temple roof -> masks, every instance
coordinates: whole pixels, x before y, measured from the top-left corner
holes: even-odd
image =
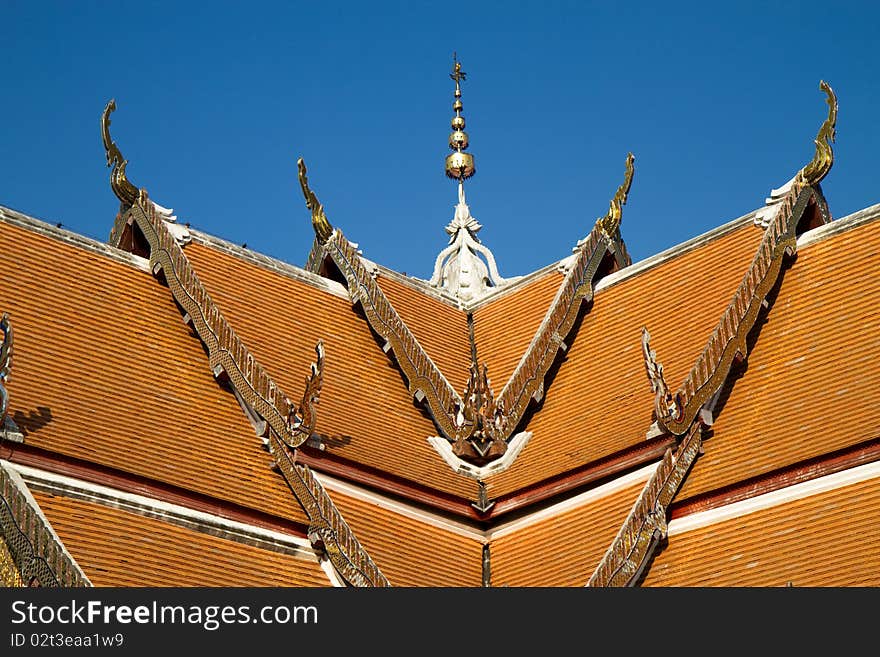
[[[743,549],[779,561],[784,549],[762,544],[760,521],[790,528],[793,502],[782,494],[815,479],[816,496],[874,495],[876,472],[859,469],[880,457],[880,385],[875,374],[880,301],[873,285],[880,234],[880,204],[834,221],[819,184],[832,167],[836,98],[823,82],[829,108],[811,161],[748,213],[662,253],[632,264],[624,243],[624,207],[633,179],[634,156],[627,155],[621,187],[596,205],[598,219],[572,240],[572,251],[537,271],[466,295],[457,287],[407,276],[368,260],[369,244],[353,245],[324,209],[300,159],[297,173],[316,234],[306,267],[285,263],[188,227],[125,177],[125,160],[108,131],[113,102],[105,109],[102,133],[120,209],[105,245],[0,207],[0,235],[14,247],[0,252],[0,295],[16,338],[6,381],[8,421],[0,448],[11,519],[30,513],[28,545],[55,544],[56,580],[108,585],[170,585],[541,586],[706,583],[724,566],[732,581],[751,581],[726,560],[731,548],[709,548],[690,569],[670,537],[696,547],[706,532],[687,519],[705,514],[719,542],[734,542],[738,527],[748,528]],[[461,185],[466,169],[459,168],[459,218],[446,256],[479,253]],[[846,543],[864,561],[848,574],[815,581],[877,581],[865,572],[875,537]],[[806,556],[765,578],[799,578],[810,565]],[[80,517],[116,538],[100,542],[77,526]],[[165,561],[153,562],[143,544],[161,541]],[[205,555],[198,568],[185,567],[195,554]],[[23,563],[24,542],[11,557]]]

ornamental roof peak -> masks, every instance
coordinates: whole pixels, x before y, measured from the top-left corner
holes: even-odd
[[[464,180],[475,174],[474,155],[464,152],[469,144],[469,137],[464,130],[465,120],[462,115],[461,82],[467,78],[454,52],[453,58],[453,69],[449,76],[455,83],[453,108],[456,113],[451,122],[452,132],[449,137],[449,146],[454,152],[445,158],[445,170],[447,177],[458,181],[458,202],[455,208],[453,218],[445,228],[450,237],[448,246],[437,256],[430,284],[445,290],[464,303],[476,301],[491,289],[507,282],[498,272],[494,257],[489,249],[482,245],[476,234],[483,226],[471,215],[465,199]]]
[[[450,235],[448,246],[438,254],[430,284],[445,290],[464,303],[474,302],[494,288],[509,281],[499,274],[494,256],[488,248],[482,244],[476,234],[483,227],[471,214],[465,198],[463,183],[459,180],[458,199],[453,218],[444,230]]]

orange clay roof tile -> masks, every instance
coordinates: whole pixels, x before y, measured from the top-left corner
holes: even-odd
[[[639,481],[555,514],[546,519],[531,523],[520,529],[502,534],[490,541],[492,586],[584,586],[607,550],[645,484],[644,478]]]
[[[36,501],[65,546],[95,586],[152,586],[163,587],[224,586],[331,586],[328,576],[316,559],[265,550],[105,505],[42,492],[32,492]]]
[[[563,281],[562,273],[552,271],[539,276],[517,289],[488,302],[474,311],[474,333],[478,360],[487,364],[492,389],[497,397],[505,386],[536,333],[552,300]]]
[[[144,477],[304,523],[305,515],[281,477],[270,470],[271,461],[231,393],[219,386],[211,375],[201,344],[185,326],[167,288],[143,270],[24,227],[0,221],[0,239],[12,247],[0,251],[0,302],[8,313],[15,332],[13,365],[7,388],[10,394],[9,414],[24,432],[26,444]]]
[[[467,384],[471,359],[471,354],[467,314],[432,296],[426,291],[419,290],[390,276],[380,274],[376,280],[382,290],[403,321],[421,345],[426,353],[458,394],[462,395]]]
[[[877,522],[877,510],[880,505],[880,478],[875,478],[816,494],[670,536],[666,547],[658,552],[644,581],[643,586],[785,586],[789,581],[795,586],[819,587],[850,586],[880,587],[880,526]]]
[[[388,505],[381,505],[350,493],[344,493],[327,483],[328,492],[358,539],[393,586],[461,586],[474,587],[482,585],[482,544],[477,538],[464,535],[392,510]]]

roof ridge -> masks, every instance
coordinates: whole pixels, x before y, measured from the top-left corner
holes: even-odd
[[[42,235],[117,261],[145,272],[149,272],[149,265],[147,259],[112,245],[50,223],[42,219],[36,218],[7,207],[0,205],[0,222],[6,223],[20,227]]]
[[[787,192],[778,204],[778,209],[764,231],[764,235],[750,265],[702,351],[676,392],[672,394],[662,377],[662,366],[657,377],[651,377],[655,395],[655,410],[658,426],[676,435],[683,435],[699,413],[708,412],[707,423],[711,424],[711,400],[724,383],[734,362],[745,359],[748,350],[747,336],[756,323],[760,309],[769,307],[767,298],[771,290],[784,275],[783,257],[797,252],[797,229],[810,207],[826,224],[830,219],[827,204],[818,186],[794,184]],[[650,370],[654,355],[646,345],[646,363]]]
[[[53,472],[17,462],[15,467],[19,474],[37,490],[112,507],[179,526],[214,535],[227,540],[249,545],[258,545],[264,549],[294,555],[316,557],[306,537],[234,519],[213,511],[195,509],[179,502],[158,499],[142,492],[126,491],[105,483],[97,483],[78,478],[67,473]]]
[[[826,95],[829,111],[814,141],[816,149],[813,158],[779,189],[773,189],[763,208],[755,214],[755,224],[763,227],[764,234],[752,261],[704,348],[676,393],[671,393],[664,379],[663,370],[650,346],[648,330],[643,326],[642,345],[646,371],[655,395],[654,405],[655,425],[662,431],[675,435],[679,441],[675,451],[667,450],[661,465],[643,489],[607,552],[589,580],[588,585],[604,586],[633,584],[641,576],[659,542],[668,535],[666,512],[702,448],[702,429],[714,423],[714,407],[736,360],[746,360],[748,352],[748,335],[756,325],[760,311],[770,308],[769,293],[784,280],[784,260],[786,255],[795,257],[798,246],[798,227],[809,209],[814,210],[810,224],[828,224],[832,218],[819,184],[832,167],[837,113],[836,95],[828,84],[821,80],[820,87]]]
[[[345,286],[340,283],[293,264],[263,253],[251,250],[214,235],[188,227],[188,229],[192,237],[198,242],[204,245],[221,250],[225,253],[257,265],[263,268],[307,284],[341,298],[349,298]]]
[[[427,353],[399,315],[375,279],[366,263],[356,248],[336,227],[329,237],[322,243],[322,247],[349,282],[348,294],[353,304],[360,302],[368,323],[386,342],[383,348],[386,352],[393,351],[398,365],[406,376],[410,392],[419,401],[426,400],[432,416],[443,433],[448,436],[455,436],[454,416],[456,405],[461,405],[462,401],[458,394]]]
[[[880,219],[880,202],[862,209],[804,232],[797,238],[797,246],[799,250],[803,248],[830,238],[844,232],[851,230]]]
[[[508,417],[509,433],[513,432],[525,413],[530,401],[540,402],[544,394],[546,376],[558,353],[568,348],[564,341],[572,331],[578,314],[584,303],[591,301],[595,287],[594,278],[606,256],[612,254],[620,266],[625,262],[626,254],[620,239],[619,229],[610,236],[598,220],[587,237],[581,241],[575,251],[575,255],[541,323],[510,377],[501,390],[499,398]]]

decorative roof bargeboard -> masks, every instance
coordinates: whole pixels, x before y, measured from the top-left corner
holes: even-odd
[[[308,185],[306,166],[300,157],[298,161],[299,178],[308,207],[313,213],[313,224],[318,242],[346,278],[352,303],[360,303],[370,325],[386,342],[386,351],[392,350],[407,379],[410,392],[418,399],[426,399],[438,426],[447,438],[454,437],[456,429],[453,419],[456,407],[463,402],[421,346],[418,341],[400,317],[363,262],[356,248],[349,242],[338,228],[334,228],[328,236],[325,227],[330,225],[323,212],[323,208]],[[320,208],[320,215],[324,219],[315,221],[316,208]]]
[[[746,338],[755,323],[759,309],[766,304],[766,297],[781,275],[783,255],[796,251],[796,230],[810,202],[816,203],[824,221],[829,217],[819,184],[834,163],[830,144],[834,141],[838,102],[829,85],[822,81],[820,87],[826,93],[829,113],[815,140],[816,152],[811,162],[797,173],[778,198],[770,199],[776,207],[773,214],[767,213],[765,232],[753,261],[710,339],[679,391],[673,395],[666,384],[663,369],[650,345],[650,335],[644,326],[642,332],[642,347],[647,376],[655,396],[654,405],[657,424],[680,438],[674,454],[670,448],[644,487],[614,540],[587,583],[588,586],[624,586],[636,584],[653,552],[667,533],[667,511],[702,448],[702,429],[709,421],[699,413],[725,382],[735,357],[746,355]]]
[[[324,489],[307,466],[296,463],[293,451],[271,434],[269,438],[269,449],[286,480],[309,517],[309,537],[312,544],[324,549],[333,565],[348,584],[358,587],[387,587],[391,585],[363,548]]]
[[[622,259],[619,264],[625,267],[629,262],[619,238],[619,229],[622,213],[631,185],[634,171],[634,155],[630,153],[626,157],[624,182],[618,188],[610,204],[609,212],[598,219],[588,236],[577,245],[573,259],[554,299],[528,348],[499,396],[500,402],[508,415],[508,427],[505,438],[509,437],[524,414],[531,399],[539,402],[543,395],[546,375],[573,326],[583,302],[592,299],[594,288],[594,277],[606,254],[611,253],[617,258]]]
[[[170,229],[169,216],[147,197],[146,190],[140,189],[133,205],[122,216],[122,223],[136,224],[150,245],[150,267],[155,274],[161,270],[174,298],[189,318],[195,331],[208,351],[210,365],[215,375],[225,372],[233,389],[242,402],[265,420],[268,426],[268,446],[297,499],[310,518],[312,539],[328,554],[333,564],[350,584],[360,586],[387,583],[345,523],[332,501],[308,469],[293,463],[294,450],[309,438],[315,426],[315,408],[323,379],[324,349],[321,340],[316,345],[316,359],[306,380],[301,404],[296,408],[249,351],[224,317],[193,270],[176,235]],[[315,222],[316,232],[321,228],[320,222]],[[109,141],[109,135],[105,121],[104,130]]]
[[[308,438],[311,430],[300,413],[262,366],[252,355],[216,305],[192,268],[181,247],[166,226],[164,220],[142,190],[139,200],[128,212],[150,244],[150,264],[155,274],[162,270],[174,297],[185,311],[208,350],[210,365],[216,376],[225,371],[231,384],[249,406],[254,409],[283,440],[292,447],[297,447]]]
[[[109,127],[111,123],[110,114],[116,110],[115,99],[111,99],[107,104],[102,114],[101,127],[103,144],[105,149],[108,167],[112,167],[110,179],[111,188],[119,199],[123,210],[128,208],[136,202],[139,193],[137,188],[126,178],[126,169],[128,162],[123,156],[120,150],[110,135]]]
[[[59,541],[38,509],[17,473],[4,464],[0,462],[0,542],[4,542],[20,575],[22,584],[26,586],[55,587],[89,587],[91,583]]]
[[[799,171],[789,184],[786,192],[776,204],[775,214],[767,223],[763,237],[751,264],[703,350],[684,381],[670,400],[668,394],[656,394],[655,411],[659,425],[677,436],[686,433],[695,417],[725,381],[735,359],[744,358],[747,352],[747,337],[767,296],[779,279],[784,255],[793,255],[797,250],[796,230],[810,203],[815,203],[822,209],[823,219],[827,219],[827,209],[818,184],[834,164],[831,144],[834,140],[837,111],[837,100],[830,86],[823,81],[820,86],[826,94],[830,111],[815,140],[816,152],[812,161]],[[657,390],[652,381],[652,389]]]
[[[642,571],[653,547],[667,535],[666,515],[668,507],[701,449],[703,425],[698,422],[692,424],[687,435],[676,447],[667,449],[663,458],[646,484],[617,535],[586,584],[591,587],[626,586],[634,584]]]

